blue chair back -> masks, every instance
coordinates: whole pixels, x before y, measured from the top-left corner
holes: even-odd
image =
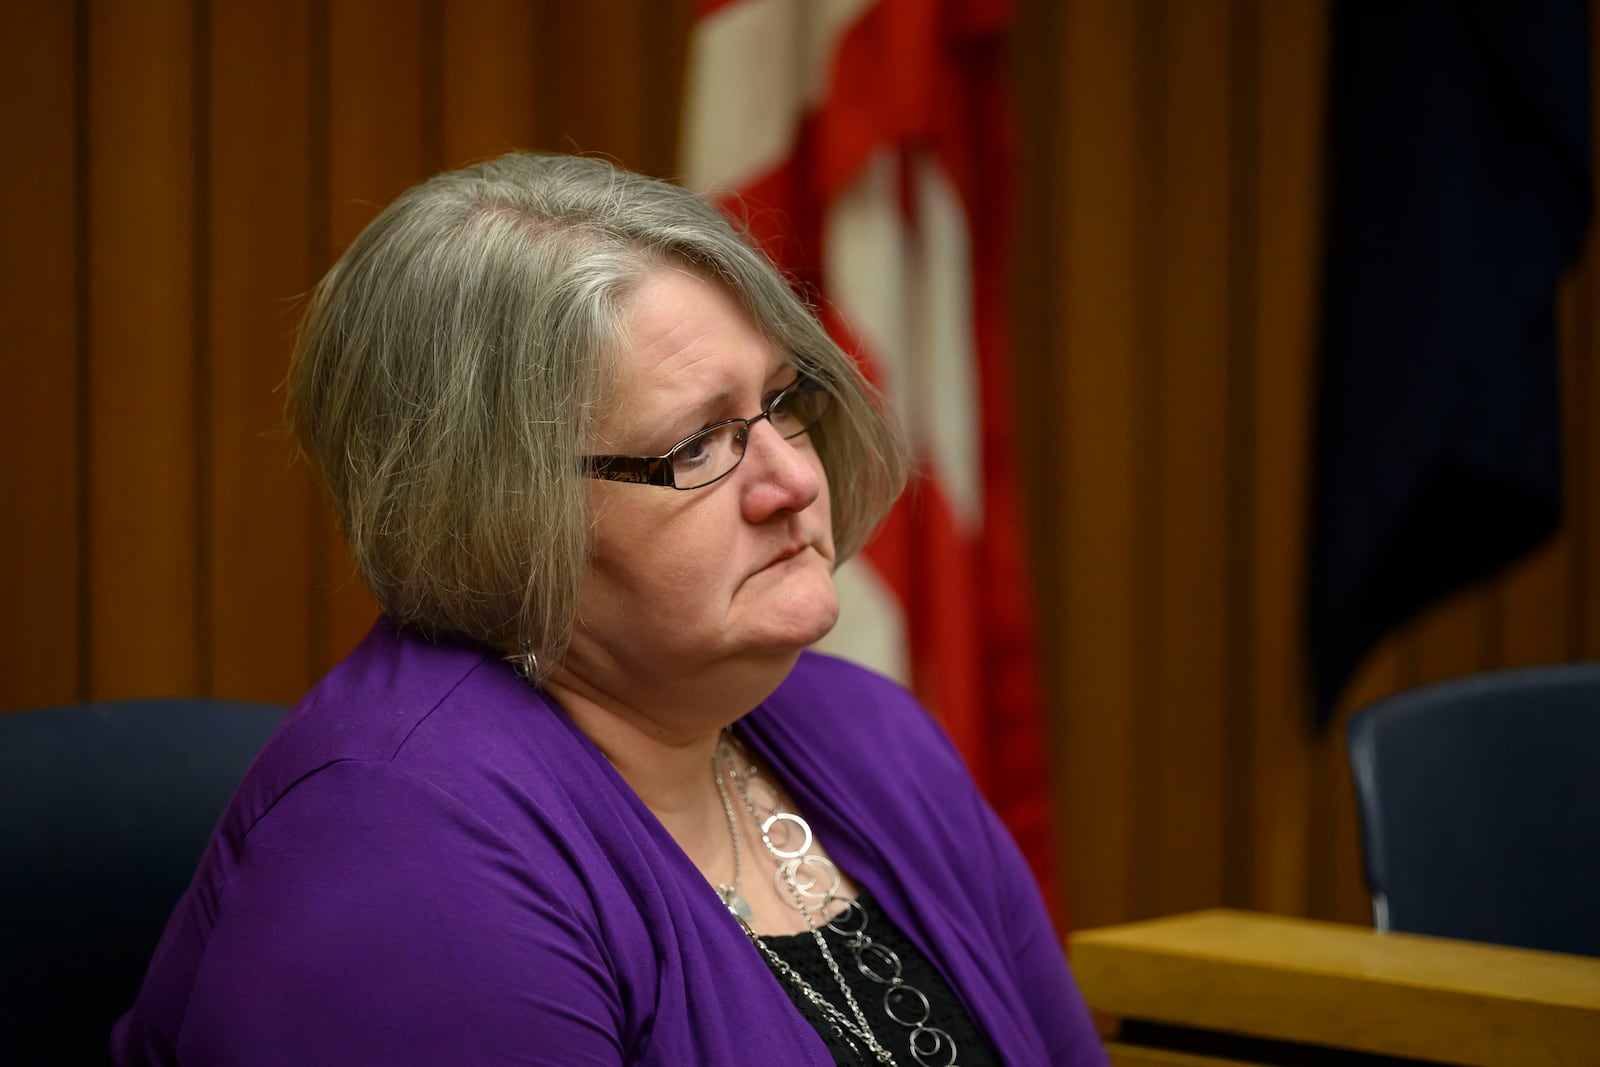
[[[221,812],[256,754],[288,709],[281,705],[181,698],[84,704],[0,714],[0,1062],[23,1064],[104,1063],[108,1058],[108,1035],[113,1022],[132,1003],[168,916],[188,884]]]
[[[1600,956],[1600,662],[1503,671],[1439,683],[1388,697],[1357,713],[1348,724],[1347,741],[1359,810],[1365,875],[1373,896],[1376,925],[1385,929]]]

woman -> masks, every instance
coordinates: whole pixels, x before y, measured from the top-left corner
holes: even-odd
[[[1056,1064],[1104,1062],[1029,872],[942,734],[902,690],[864,670],[804,650],[836,621],[833,567],[860,546],[903,482],[902,452],[859,375],[771,266],[697,196],[591,159],[516,154],[421,183],[379,215],[315,291],[297,348],[287,403],[292,428],[327,482],[361,573],[386,613],[360,647],[302,700],[244,780],[157,950],[138,1000],[112,1036],[119,1064]]]

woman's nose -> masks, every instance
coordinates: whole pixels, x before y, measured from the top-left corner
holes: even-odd
[[[758,521],[779,510],[801,511],[815,501],[820,493],[823,474],[807,434],[786,440],[769,420],[764,419],[749,428],[745,455],[741,465],[749,469],[746,473],[745,507],[752,521]]]

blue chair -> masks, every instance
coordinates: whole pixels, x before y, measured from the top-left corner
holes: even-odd
[[[131,1004],[172,908],[187,887],[216,822],[253,758],[287,711],[285,706],[209,699],[152,699],[67,706],[0,714],[0,1064],[78,1064],[107,1062],[109,1029]]]
[[[1347,741],[1359,810],[1364,868],[1377,928],[1600,956],[1600,662],[1503,671],[1438,683],[1392,696],[1359,711],[1348,723]]]

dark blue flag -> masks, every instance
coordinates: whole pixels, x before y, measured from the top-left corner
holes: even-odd
[[[1308,635],[1315,714],[1324,724],[1349,678],[1378,640],[1431,602],[1498,569],[1551,534],[1559,522],[1561,481],[1556,295],[1559,275],[1579,250],[1591,210],[1587,3],[1572,0],[1533,3],[1435,2],[1345,2],[1331,8],[1329,189],[1308,594]]]

